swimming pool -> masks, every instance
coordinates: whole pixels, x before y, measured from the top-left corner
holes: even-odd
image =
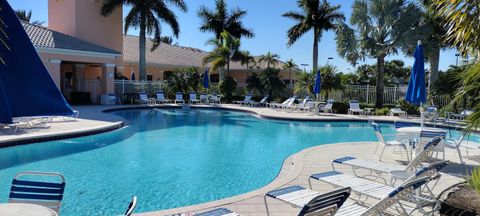
[[[64,215],[117,215],[123,213],[131,197],[136,194],[139,199],[139,204],[136,212],[152,211],[201,203],[237,195],[263,187],[274,179],[280,170],[282,162],[289,156],[308,147],[329,143],[356,141],[372,141],[376,140],[373,130],[366,122],[318,122],[284,121],[260,119],[245,113],[221,110],[194,109],[187,113],[179,109],[155,109],[153,110],[131,110],[113,111],[114,114],[124,117],[130,125],[122,129],[97,135],[0,149],[0,202],[6,202],[12,177],[18,172],[30,170],[59,172],[65,175],[67,184],[61,212]],[[386,134],[394,131],[393,125],[381,124]]]

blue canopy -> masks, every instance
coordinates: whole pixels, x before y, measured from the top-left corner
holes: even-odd
[[[209,88],[209,78],[208,69],[206,69],[204,74],[203,81],[203,85],[205,88]]]
[[[426,86],[425,81],[424,58],[424,54],[423,47],[420,42],[416,48],[414,55],[415,61],[414,59],[414,64],[412,68],[411,76],[408,87],[407,92],[405,97],[406,101],[412,104],[418,104],[426,102]]]
[[[318,70],[316,76],[314,86],[313,93],[317,95],[318,94],[320,93],[321,87],[321,79],[320,70]]]
[[[0,123],[12,123],[12,117],[35,116],[66,115],[72,115],[73,111],[66,101],[42,62],[24,29],[17,17],[15,13],[6,0],[0,0],[0,7],[1,11],[0,16],[0,27],[4,32],[0,31]]]

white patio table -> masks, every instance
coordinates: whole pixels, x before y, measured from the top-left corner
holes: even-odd
[[[0,215],[29,216],[58,216],[58,214],[53,210],[49,208],[39,205],[23,203],[4,203],[0,204]]]
[[[414,149],[411,143],[416,141],[417,142],[419,141],[421,132],[422,130],[433,131],[437,131],[439,132],[444,131],[443,129],[427,127],[416,127],[403,127],[397,129],[397,138],[400,142],[404,143],[406,148],[407,148],[407,157],[409,161],[413,158],[413,151]]]

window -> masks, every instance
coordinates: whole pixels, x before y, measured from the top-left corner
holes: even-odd
[[[153,76],[151,75],[147,75],[147,81],[152,81],[153,80]]]

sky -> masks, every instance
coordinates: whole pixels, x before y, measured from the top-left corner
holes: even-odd
[[[255,37],[251,39],[242,39],[241,50],[247,50],[253,55],[259,55],[267,53],[269,51],[279,55],[282,60],[293,59],[297,65],[308,64],[307,70],[311,68],[312,64],[312,58],[313,36],[312,31],[306,34],[290,47],[286,46],[287,40],[286,31],[294,24],[290,20],[281,16],[284,13],[291,10],[298,11],[295,0],[227,0],[227,5],[231,8],[238,7],[248,12],[244,20],[244,25],[248,28],[254,31]],[[213,9],[215,0],[185,0],[188,7],[188,12],[184,13],[172,7],[176,14],[180,25],[180,34],[178,39],[174,39],[174,43],[184,46],[199,48],[209,52],[213,48],[205,43],[213,37],[213,33],[203,33],[198,29],[202,21],[196,16],[201,4]],[[348,73],[354,71],[354,67],[337,55],[336,49],[335,38],[334,32],[330,31],[324,33],[319,44],[319,65],[323,65],[328,63],[337,67],[340,71]],[[32,20],[44,21],[48,25],[48,0],[7,0],[14,9],[32,10]],[[450,50],[441,51],[440,64],[440,70],[446,70],[448,66],[456,64],[456,50]],[[350,17],[353,0],[330,0],[332,5],[341,5],[340,9],[345,15],[348,21]],[[413,58],[401,54],[388,56],[387,60],[401,59],[408,65],[413,65]],[[171,31],[167,25],[162,25],[162,35],[171,36]],[[364,62],[359,62],[359,64],[374,64],[376,60],[368,59]],[[138,30],[132,29],[127,33],[133,35],[138,35]],[[124,8],[124,15],[126,15],[129,8]],[[329,56],[334,59],[328,60]]]

